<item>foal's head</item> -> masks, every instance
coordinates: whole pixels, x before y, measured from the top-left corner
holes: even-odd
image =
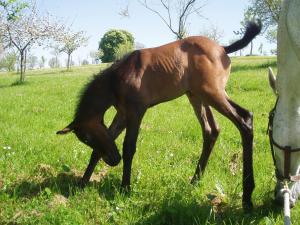
[[[114,76],[114,72],[112,67],[105,70],[95,77],[91,82],[87,84],[83,92],[79,101],[73,122],[63,129],[57,132],[57,134],[66,134],[70,132],[74,132],[80,141],[87,145],[97,152],[106,163],[111,166],[116,166],[120,162],[121,158],[116,145],[103,121],[104,114],[114,101],[114,97],[111,84]]]
[[[98,152],[105,163],[106,163],[110,166],[115,166],[119,164],[121,157],[119,153],[116,145],[114,141],[111,137],[109,133],[107,128],[102,121],[96,120],[90,120],[90,121],[75,123],[77,122],[73,122],[62,130],[58,131],[57,134],[66,134],[70,132],[74,132],[78,139],[83,143],[87,145],[93,149],[93,150]]]

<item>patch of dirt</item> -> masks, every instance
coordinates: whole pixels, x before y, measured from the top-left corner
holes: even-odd
[[[234,153],[231,158],[229,165],[229,169],[231,173],[231,174],[235,176],[239,170],[239,162],[241,161],[241,157],[240,153]]]
[[[99,182],[106,176],[108,172],[108,168],[106,167],[104,167],[101,171],[97,173],[93,173],[90,179],[90,182]],[[76,177],[81,178],[83,176],[84,172],[75,170],[72,170],[73,173]]]
[[[50,165],[44,164],[38,164],[35,169],[34,171],[36,175],[37,176],[42,177],[42,178],[55,176],[55,172],[54,167],[53,169]]]
[[[68,202],[68,199],[62,195],[56,194],[55,194],[52,199],[49,203],[48,206],[51,208],[56,208],[60,206],[62,206],[66,207]]]
[[[214,213],[219,214],[217,213],[222,213],[224,209],[225,203],[224,199],[223,197],[210,193],[212,194],[208,194],[207,197],[209,200],[212,206],[212,208],[214,212]]]

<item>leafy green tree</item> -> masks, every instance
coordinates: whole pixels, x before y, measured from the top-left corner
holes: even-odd
[[[13,71],[15,70],[15,66],[17,61],[17,55],[14,51],[10,52],[5,55],[4,56],[0,61],[0,69],[3,69],[9,72]]]
[[[129,31],[112,29],[105,33],[100,42],[99,46],[99,50],[102,50],[103,54],[100,58],[102,62],[110,62],[114,61],[119,58],[121,54],[124,53],[124,49],[126,49],[126,54],[134,49],[134,38],[131,33],[127,32]]]

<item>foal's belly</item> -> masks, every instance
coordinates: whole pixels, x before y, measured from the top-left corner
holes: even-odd
[[[156,73],[152,73],[150,74],[146,74],[142,77],[141,81],[140,90],[142,94],[144,101],[146,105],[151,106],[177,98],[181,96],[186,93],[187,89],[187,82],[184,74],[180,75],[178,74]]]

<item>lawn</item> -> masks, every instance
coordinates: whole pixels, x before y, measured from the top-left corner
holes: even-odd
[[[254,168],[256,187],[253,195],[254,209],[252,213],[244,213],[241,207],[242,183],[242,152],[240,136],[236,128],[225,118],[216,112],[214,113],[221,128],[221,132],[208,164],[206,172],[199,184],[191,185],[190,180],[198,160],[202,145],[202,137],[200,127],[191,107],[185,96],[170,102],[162,104],[148,110],[141,127],[137,147],[137,152],[133,161],[132,188],[130,196],[119,194],[122,171],[122,163],[114,168],[106,167],[103,162],[99,163],[89,185],[82,191],[76,184],[86,167],[91,153],[90,149],[78,141],[74,135],[58,136],[54,133],[71,122],[78,97],[82,88],[103,66],[74,67],[70,72],[63,69],[28,71],[26,84],[17,85],[18,75],[0,73],[0,224],[150,224],[179,224],[283,224],[282,210],[273,203],[273,190],[275,185],[274,170],[266,131],[268,119],[268,113],[274,104],[275,97],[268,85],[267,68],[269,64],[276,70],[275,57],[244,57],[233,58],[232,73],[226,90],[233,100],[254,113]],[[292,222],[300,221],[300,205],[292,209]],[[110,123],[115,112],[113,108],[105,114],[105,123]],[[124,133],[117,140],[117,145],[121,151]]]

